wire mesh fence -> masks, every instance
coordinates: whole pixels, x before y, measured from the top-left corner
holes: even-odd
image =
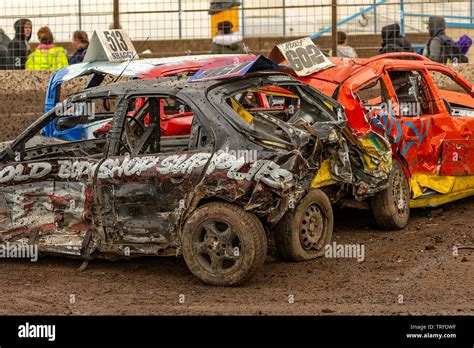
[[[232,31],[240,33],[244,40],[255,38],[264,38],[269,41],[277,38],[310,36],[329,48],[332,19],[331,12],[332,0],[120,0],[51,0],[46,2],[37,0],[1,0],[0,5],[0,27],[4,32],[0,37],[0,68],[9,67],[1,55],[8,55],[9,40],[15,40],[15,22],[22,18],[29,19],[31,26],[31,38],[22,47],[31,53],[40,42],[37,33],[41,27],[48,26],[51,30],[55,43],[65,48],[69,57],[77,50],[71,43],[74,30],[84,30],[90,37],[94,30],[104,30],[115,26],[123,28],[133,40],[203,40],[203,51],[209,48],[209,39],[217,35],[217,24],[225,22],[232,23]],[[396,23],[400,26],[400,35],[412,36],[415,45],[412,50],[420,49],[429,40],[428,27],[429,16],[443,16],[446,21],[446,34],[456,40],[465,34],[474,37],[474,0],[441,1],[437,0],[365,0],[355,3],[351,0],[337,0],[337,29],[348,34],[349,42],[362,52],[362,56],[368,56],[377,53],[382,41],[381,33],[382,27]],[[19,68],[26,67],[24,62]]]

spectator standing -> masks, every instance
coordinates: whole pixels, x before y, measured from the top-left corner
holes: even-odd
[[[28,19],[19,19],[14,23],[15,35],[11,41],[8,46],[8,56],[7,60],[8,68],[14,70],[21,70],[25,69],[25,65],[27,58],[31,52],[31,50],[28,42],[30,40],[32,33],[32,22]]]
[[[10,38],[7,36],[2,28],[0,28],[0,70],[5,70],[8,68],[7,64],[8,50],[8,46],[10,42]]]
[[[406,38],[400,34],[400,28],[399,24],[396,23],[382,27],[382,46],[379,52],[381,54],[399,52],[412,52],[412,46],[410,41]]]
[[[72,46],[75,51],[75,52],[69,59],[69,63],[70,65],[80,63],[82,63],[85,55],[86,55],[89,43],[88,36],[86,32],[82,31],[76,31],[73,33],[72,42]]]
[[[225,21],[217,23],[217,35],[212,39],[211,53],[216,54],[230,54],[245,53],[245,49],[243,45],[243,39],[242,35],[238,32],[232,32],[233,24],[229,21]]]
[[[445,64],[453,62],[455,60],[459,63],[467,63],[468,61],[467,57],[462,53],[460,47],[456,45],[456,44],[452,38],[446,35],[445,30],[446,26],[446,22],[443,17],[435,16],[431,16],[429,18],[428,31],[429,29],[430,38],[423,52],[423,55],[436,62]]]
[[[354,58],[358,58],[358,56],[354,48],[348,45],[348,38],[345,32],[341,31],[337,31],[337,56],[340,57]],[[329,51],[329,56],[332,56],[332,50]]]
[[[37,34],[40,43],[35,51],[29,55],[26,64],[26,70],[58,70],[63,67],[69,65],[65,49],[62,47],[56,47],[54,44],[54,37],[49,27],[41,27]]]

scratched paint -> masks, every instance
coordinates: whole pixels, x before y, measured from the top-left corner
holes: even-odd
[[[405,120],[403,121],[392,114],[385,112],[381,109],[380,114],[376,113],[371,114],[369,118],[371,125],[385,133],[385,135],[391,144],[397,145],[401,143],[401,153],[404,157],[410,149],[418,149],[426,140],[431,128],[431,118],[424,119],[420,119],[420,124],[418,125],[414,122]],[[413,136],[407,141],[404,136],[404,129],[408,129],[413,132]]]
[[[11,181],[19,182],[24,181],[31,179],[35,179],[43,177],[47,175],[51,172],[52,168],[51,164],[47,162],[42,162],[38,163],[20,164],[10,166],[6,166],[0,170],[0,183],[3,183]]]
[[[235,155],[225,152],[218,152],[212,159],[206,171],[206,175],[210,175],[217,170],[227,170],[227,178],[238,180],[248,180],[263,181],[270,186],[274,187],[286,182],[291,181],[293,177],[292,173],[287,170],[282,168],[272,161],[266,160],[258,160],[252,163],[248,172],[238,172],[246,163],[242,157],[238,159]],[[185,155],[174,155],[166,158],[161,162],[161,166],[156,169],[162,175],[182,173],[191,173],[195,168],[204,167],[211,157],[211,153],[198,153],[190,156]]]
[[[197,153],[190,156],[186,154],[164,157],[161,161],[159,156],[145,156],[131,158],[127,156],[122,160],[117,158],[113,159],[106,159],[102,164],[86,161],[58,160],[59,168],[56,173],[59,178],[67,180],[73,179],[75,180],[84,179],[91,181],[97,170],[97,178],[102,179],[120,178],[124,176],[140,175],[156,166],[157,172],[163,175],[182,173],[190,173],[197,168],[204,167],[211,157],[212,153]],[[226,170],[229,178],[237,180],[262,180],[272,186],[292,180],[293,176],[291,172],[282,168],[272,161],[266,160],[258,160],[252,163],[248,172],[238,172],[246,163],[243,157],[239,158],[232,154],[225,152],[218,152],[212,158],[211,162],[206,171],[207,176],[218,170]],[[11,181],[23,181],[45,177],[52,172],[52,164],[47,162],[36,162],[38,163],[20,164],[4,167],[0,172],[0,183],[5,183]]]
[[[17,228],[29,228],[59,223],[60,222],[65,225],[70,225],[81,222],[83,217],[85,200],[85,184],[76,182],[66,183],[47,181],[44,181],[33,184],[24,184],[0,188],[0,230],[7,230]]]

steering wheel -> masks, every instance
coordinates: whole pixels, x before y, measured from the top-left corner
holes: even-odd
[[[126,119],[130,119],[135,122],[139,125],[143,133],[144,131],[145,133],[146,128],[143,122],[139,120],[133,116],[132,115],[128,115],[127,114]]]
[[[127,142],[123,140],[120,140],[119,144],[120,144],[119,150],[119,154],[122,155],[126,153],[130,153],[129,154],[132,152]]]
[[[125,135],[125,139],[121,139],[120,142],[120,153],[124,153],[126,152],[131,153],[131,149],[133,148],[133,144],[130,141],[129,137]],[[139,120],[133,116],[132,115],[128,115],[126,116],[127,122],[132,122],[136,122],[141,130],[141,135],[145,132],[146,128],[144,124]],[[129,128],[130,127],[132,125],[128,124]],[[130,119],[131,121],[127,121]]]

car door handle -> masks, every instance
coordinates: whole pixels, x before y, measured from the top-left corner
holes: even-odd
[[[472,136],[472,131],[466,130],[462,132],[461,131],[461,136],[467,138]]]

